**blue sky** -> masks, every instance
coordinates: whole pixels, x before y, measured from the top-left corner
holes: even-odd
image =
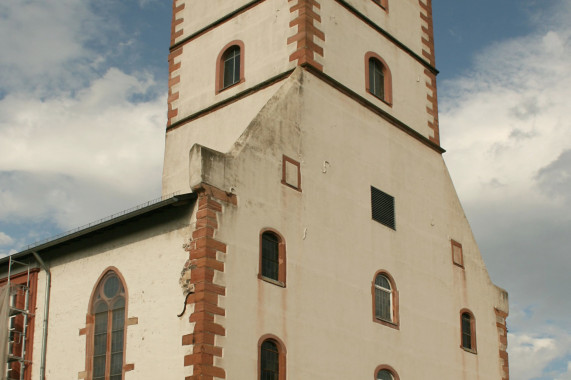
[[[571,118],[567,117],[571,102],[571,2],[567,0],[434,0],[435,28],[442,144],[447,151],[444,156],[494,283],[510,291],[509,346],[512,380],[571,380],[571,278]],[[25,245],[90,222],[159,196],[166,117],[167,58],[170,28],[170,0],[4,0],[0,4],[0,72],[0,255],[21,250]]]

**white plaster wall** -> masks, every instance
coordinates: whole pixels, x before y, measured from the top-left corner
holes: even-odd
[[[184,9],[177,14],[178,18],[183,18],[184,22],[179,25],[177,29],[183,28],[184,34],[176,39],[177,42],[198,31],[230,13],[251,2],[251,0],[178,0],[176,5],[185,4]]]
[[[324,72],[337,80],[374,104],[392,115],[426,137],[433,136],[433,131],[426,125],[429,117],[426,111],[427,106],[432,108],[432,104],[428,103],[427,98],[426,76],[424,72],[425,68],[409,55],[365,24],[357,22],[354,15],[346,11],[334,1],[324,1],[321,8],[322,20],[321,26],[326,36],[326,40],[323,44],[324,50]],[[393,103],[391,107],[366,91],[366,85],[368,80],[365,76],[365,54],[370,51],[375,52],[383,58],[391,71],[392,79]],[[404,25],[419,25],[419,15],[413,20],[400,21]],[[361,1],[360,3],[372,3],[372,1]],[[415,30],[411,28],[400,28],[404,30]],[[336,17],[328,17],[329,13]],[[394,16],[391,9],[391,18]]]
[[[182,62],[180,70],[180,85],[173,87],[173,91],[179,91],[179,100],[173,102],[172,107],[178,109],[178,115],[171,120],[174,122],[258,84],[294,67],[295,63],[289,61],[289,57],[295,50],[295,44],[287,46],[287,38],[293,34],[289,27],[290,13],[285,0],[268,0],[252,9],[224,23],[184,45],[182,54],[175,59],[175,63]],[[226,44],[234,40],[241,40],[244,44],[244,82],[216,94],[215,89],[215,82],[217,59],[219,54]],[[194,15],[194,19],[199,18]]]
[[[157,225],[158,234],[148,238],[148,232],[139,233],[122,239],[105,242],[87,249],[69,253],[61,258],[50,260],[49,256],[43,257],[51,268],[52,280],[49,321],[46,378],[62,380],[77,380],[79,373],[85,370],[86,335],[79,335],[79,330],[85,327],[90,297],[100,275],[110,266],[116,267],[124,277],[128,294],[128,306],[127,317],[138,317],[138,325],[127,326],[125,364],[133,363],[136,369],[125,373],[125,380],[180,378],[191,375],[190,369],[183,366],[184,355],[190,354],[190,348],[181,345],[181,336],[192,332],[192,326],[185,317],[177,318],[183,307],[184,297],[178,282],[181,270],[188,257],[182,246],[190,237],[191,227],[165,230]],[[45,272],[39,274],[34,346],[34,363],[32,377],[39,377],[45,290]]]
[[[190,192],[189,177],[189,164],[188,160],[190,149],[195,143],[223,152],[228,151],[243,132],[262,107],[281,85],[284,82],[280,82],[245,98],[204,116],[180,127],[166,133],[165,152],[163,167],[163,195],[170,194],[177,191]]]
[[[422,31],[419,23],[421,9],[417,0],[388,0],[388,5],[389,11],[387,12],[377,5],[371,0],[346,0],[349,4],[386,31],[398,40],[403,43],[420,56],[422,56],[422,45],[421,41]],[[322,1],[322,6],[326,6],[335,1]],[[418,27],[403,27],[403,25],[411,26],[418,25]]]
[[[224,343],[224,356],[215,364],[226,368],[227,378],[255,378],[257,369],[257,341],[263,334],[273,333],[286,343],[288,379],[372,378],[374,369],[381,364],[392,365],[402,379],[499,379],[498,340],[494,307],[499,305],[499,291],[491,282],[441,156],[437,153],[362,108],[307,73],[303,75],[303,89],[285,88],[300,78],[297,72],[278,94],[284,98],[263,111],[242,138],[246,145],[234,151],[235,161],[226,170],[226,182],[236,184],[238,207],[227,212],[221,219],[217,239],[229,244],[223,280],[228,290],[222,302],[226,310],[226,337],[218,341]],[[285,237],[287,246],[287,287],[283,288],[258,280],[259,231],[265,227],[275,228]],[[385,269],[395,278],[400,295],[400,331],[372,322],[371,284],[375,271]],[[370,219],[370,184],[396,197],[396,232]],[[460,311],[467,307],[476,315],[478,355],[460,349]],[[302,194],[280,184],[282,153],[302,162]],[[461,242],[464,249],[465,271],[455,266],[451,262],[450,237]],[[327,172],[323,173],[323,162],[328,161]]]

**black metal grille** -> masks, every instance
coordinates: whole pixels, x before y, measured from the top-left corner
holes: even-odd
[[[371,185],[371,197],[372,219],[396,231],[395,218],[394,197],[391,196],[376,188]]]

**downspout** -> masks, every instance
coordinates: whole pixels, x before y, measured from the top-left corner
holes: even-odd
[[[37,252],[32,251],[32,253],[39,264],[46,273],[46,287],[45,291],[44,312],[43,326],[42,347],[41,355],[40,374],[40,380],[45,380],[46,355],[47,342],[48,328],[48,324],[49,308],[51,285],[51,273],[44,261],[41,258]]]

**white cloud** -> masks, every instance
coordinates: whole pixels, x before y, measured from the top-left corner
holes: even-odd
[[[0,57],[0,82],[5,91],[21,90],[28,88],[74,86],[75,79],[67,75],[69,70],[84,71],[85,67],[77,65],[78,61],[86,63],[96,59],[96,54],[84,44],[89,39],[97,38],[105,27],[105,21],[97,18],[89,9],[89,3],[81,0],[28,0],[26,1],[3,1],[0,5],[0,36],[0,51],[4,52]]]
[[[154,83],[151,78],[130,76],[111,68],[103,77],[92,82],[91,86],[79,92],[76,96],[51,98],[45,100],[17,95],[9,95],[0,101],[0,149],[3,153],[0,157],[0,176],[6,184],[0,192],[0,216],[4,218],[15,215],[31,218],[47,215],[57,209],[56,215],[63,213],[59,224],[70,229],[79,219],[70,215],[76,213],[84,215],[87,204],[92,211],[97,211],[99,206],[92,204],[94,199],[104,202],[104,195],[122,195],[125,199],[130,196],[139,201],[142,194],[152,197],[157,195],[163,154],[166,99],[162,96],[154,96],[147,102],[134,103],[129,99],[135,94],[145,94]]]
[[[8,235],[5,233],[1,231],[0,232],[0,246],[10,245],[13,244],[14,240]]]
[[[112,55],[117,62],[132,41],[121,30],[122,26],[114,13],[116,4],[76,0],[27,0],[0,2],[0,35],[11,37],[0,38],[0,50],[11,53],[0,55],[0,186],[0,220],[11,220],[15,223],[54,221],[61,229],[68,229],[132,206],[159,195],[166,115],[166,83],[158,83],[139,66],[133,65],[128,73],[110,64]],[[14,237],[20,243],[23,236]]]
[[[448,151],[445,158],[493,279],[510,292],[511,314],[508,321],[510,328],[509,344],[511,377],[518,380],[537,379],[569,379],[567,363],[571,358],[571,337],[568,318],[571,313],[571,300],[568,296],[568,275],[571,270],[571,259],[569,255],[571,220],[571,170],[571,119],[568,115],[571,95],[571,27],[567,21],[571,15],[571,2],[558,2],[555,7],[536,20],[538,30],[530,35],[499,42],[480,53],[468,75],[451,81],[439,83],[441,132],[443,145]]]

